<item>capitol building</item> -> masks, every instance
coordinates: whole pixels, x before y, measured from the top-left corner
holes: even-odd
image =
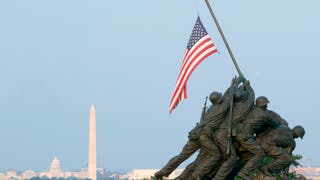
[[[5,173],[0,173],[0,180],[17,180],[30,179],[33,177],[41,177],[54,178],[52,177],[59,178],[67,178],[72,177],[82,179],[86,179],[88,176],[88,169],[86,168],[84,168],[79,171],[69,171],[63,172],[60,165],[60,162],[56,156],[52,161],[50,167],[50,171],[36,172],[32,170],[28,170],[24,172],[20,173],[16,173],[18,172],[14,170],[10,170]]]

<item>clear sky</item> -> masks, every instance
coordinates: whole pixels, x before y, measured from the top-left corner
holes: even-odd
[[[97,166],[112,170],[129,170],[137,168],[160,168],[173,156],[179,153],[187,139],[188,132],[199,121],[202,105],[206,96],[213,91],[225,91],[231,80],[237,73],[203,0],[137,0],[133,1],[31,0],[0,1],[0,122],[0,171],[6,171],[11,168],[19,170],[48,170],[52,159],[57,155],[64,170],[76,170],[87,164],[89,117],[90,104],[94,104],[96,109],[97,137]],[[320,0],[298,1],[286,0],[252,1],[246,0],[242,1],[225,0],[211,2],[240,67],[246,78],[250,80],[257,96],[266,95],[271,102],[269,107],[289,122],[290,128],[300,124],[306,128],[306,134],[303,140],[298,139],[295,153],[311,159],[311,165],[320,166],[319,124],[320,90],[320,56],[319,51],[320,33]],[[192,74],[187,87],[188,99],[181,102],[171,115],[169,111],[169,105],[185,48],[198,13],[220,53],[209,56]]]

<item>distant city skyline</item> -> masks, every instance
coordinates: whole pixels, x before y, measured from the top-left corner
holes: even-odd
[[[71,177],[75,178],[84,179],[88,177],[88,168],[82,168],[81,170],[73,171],[64,171],[61,167],[59,159],[55,156],[51,163],[49,171],[41,171],[37,172],[30,169],[23,172],[14,170],[9,170],[6,172],[0,172],[0,180],[7,180],[11,178],[20,180],[25,179],[31,179],[32,177],[49,178],[67,178]],[[110,178],[122,180],[125,179],[131,180],[142,179],[147,179],[154,175],[159,169],[134,169],[130,171],[125,172],[117,172],[109,173],[103,168],[97,168],[96,172],[100,178]],[[296,172],[297,175],[304,175],[306,178],[315,180],[320,179],[320,167],[312,167],[308,166],[306,167],[291,167],[289,172]],[[173,179],[181,174],[184,169],[177,169],[172,172],[168,178]]]
[[[23,172],[17,171],[13,169],[12,170],[8,170],[4,175],[4,173],[0,173],[0,180],[7,180],[11,178],[16,179],[30,179],[33,177],[41,177],[54,178],[52,177],[59,178],[63,178],[74,177],[82,179],[84,179],[88,178],[88,169],[84,168],[78,171],[63,171],[61,167],[59,159],[55,156],[50,165],[50,167],[49,171],[38,171],[38,172],[31,169],[29,169]]]

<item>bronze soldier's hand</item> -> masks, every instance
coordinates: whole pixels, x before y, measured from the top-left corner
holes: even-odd
[[[250,81],[248,80],[246,80],[243,85],[244,87],[248,87],[246,86],[250,85]]]
[[[234,77],[231,82],[231,85],[234,85],[236,82],[236,77]]]
[[[236,77],[235,75],[235,84],[238,85],[241,83],[242,76]]]
[[[238,78],[241,78],[241,82],[245,83],[247,81],[245,77],[244,78],[243,74]]]

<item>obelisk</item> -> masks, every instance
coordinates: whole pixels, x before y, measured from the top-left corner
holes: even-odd
[[[90,110],[90,114],[89,131],[89,151],[88,158],[89,156],[88,163],[88,178],[92,180],[96,180],[96,127],[95,110],[94,106],[92,103]]]

